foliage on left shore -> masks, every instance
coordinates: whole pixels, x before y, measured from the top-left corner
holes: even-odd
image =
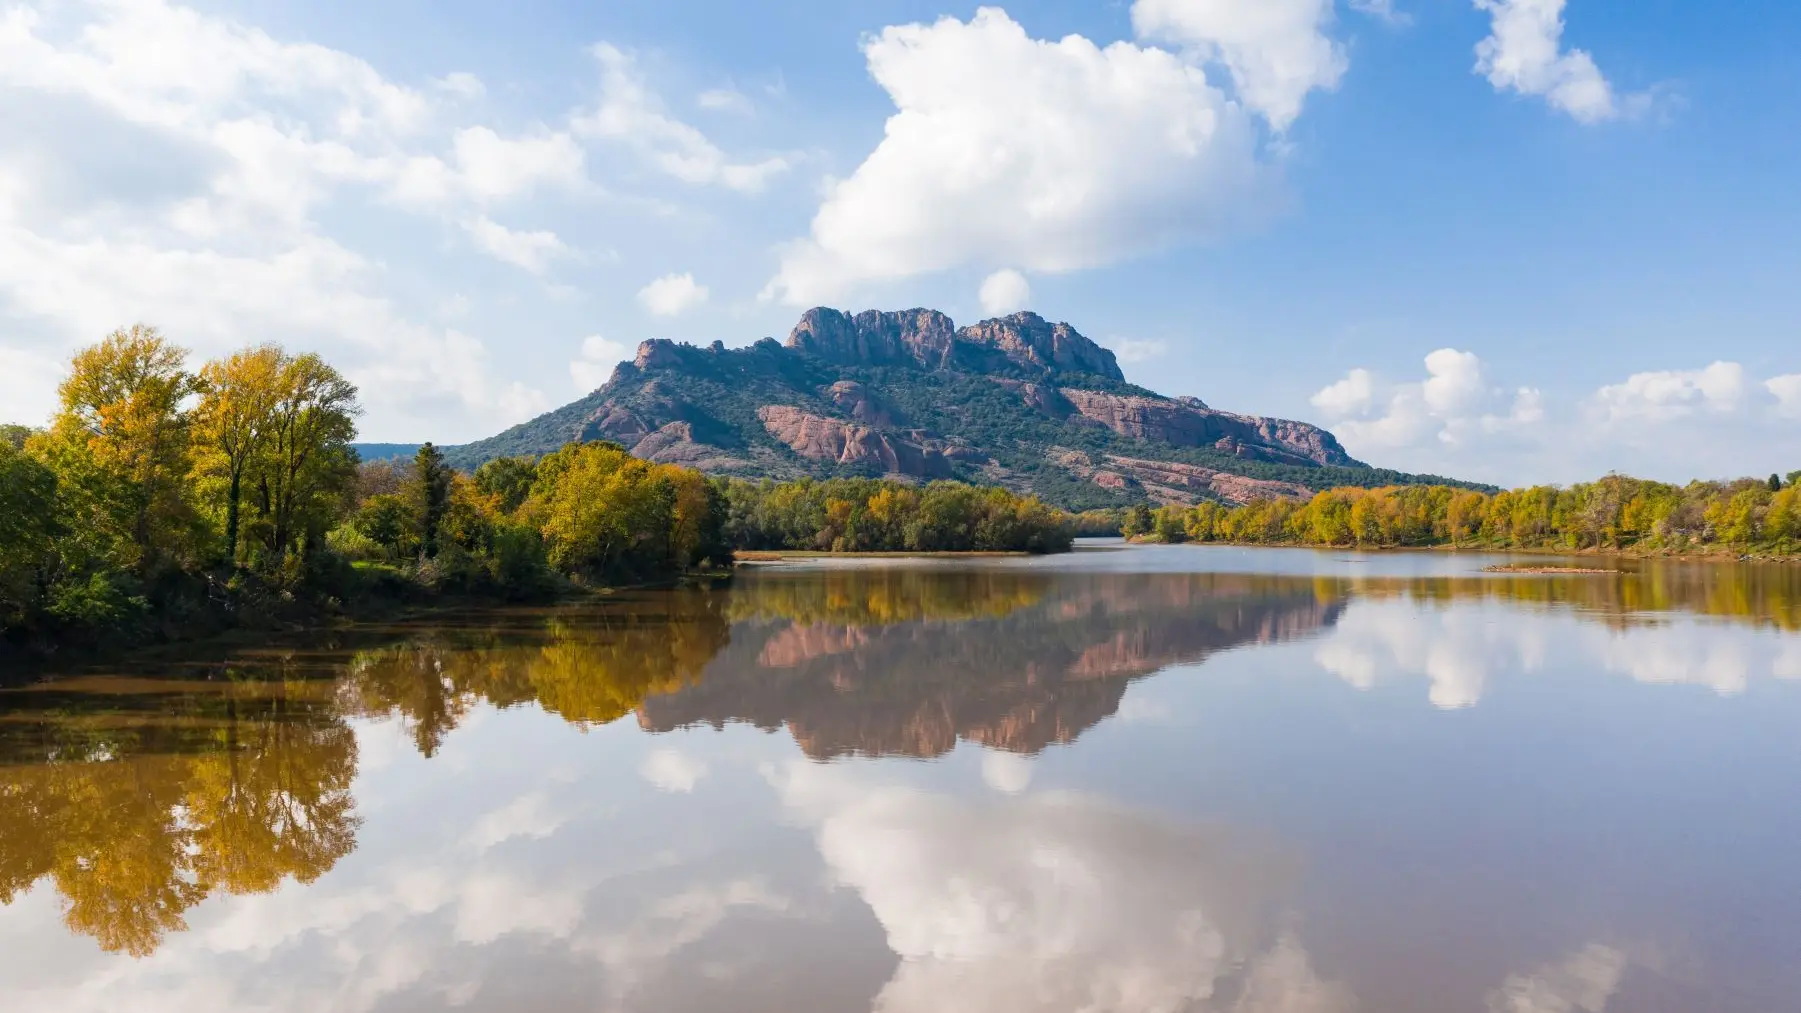
[[[453,472],[428,444],[408,466],[362,463],[350,446],[361,409],[356,388],[319,356],[254,345],[190,370],[187,352],[148,326],[116,331],[75,356],[48,428],[0,428],[0,651],[70,644],[122,645],[323,617],[448,594],[518,598],[543,596],[580,584],[663,579],[730,560],[721,538],[725,509],[718,490],[697,472],[639,461],[610,444],[572,446],[537,462],[496,462],[471,476]]]

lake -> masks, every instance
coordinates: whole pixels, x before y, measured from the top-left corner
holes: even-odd
[[[1084,544],[1072,555],[1032,559],[808,561],[744,567],[729,586],[621,593],[593,604],[470,612],[66,674],[0,692],[0,1010],[26,1011],[711,1011],[1403,1013],[1766,1013],[1801,1010],[1801,567],[1618,561],[1609,575],[1485,574],[1496,556]]]

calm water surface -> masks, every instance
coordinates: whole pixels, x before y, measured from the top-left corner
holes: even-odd
[[[171,663],[80,672],[0,692],[0,1010],[24,1011],[716,1011],[1403,1013],[1778,1013],[1801,1010],[1801,569],[1631,564],[1608,576],[1484,575],[1485,556],[1095,547],[1057,559],[787,564],[747,569],[726,589],[634,593],[583,607],[476,613]]]

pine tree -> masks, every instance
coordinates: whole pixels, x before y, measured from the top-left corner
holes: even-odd
[[[416,478],[415,501],[424,557],[435,558],[438,553],[438,535],[440,526],[449,506],[451,482],[451,469],[445,464],[441,452],[431,443],[427,442],[418,451],[415,460]]]

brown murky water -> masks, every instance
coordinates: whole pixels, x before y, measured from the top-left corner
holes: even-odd
[[[0,1008],[9,1011],[718,1011],[1404,1013],[1766,1013],[1801,1010],[1801,568],[1624,564],[1617,576],[1495,576],[1483,557],[1135,547],[1038,560],[827,562],[754,568],[723,589],[635,593],[583,607],[474,613],[148,666],[79,672],[0,692]]]

